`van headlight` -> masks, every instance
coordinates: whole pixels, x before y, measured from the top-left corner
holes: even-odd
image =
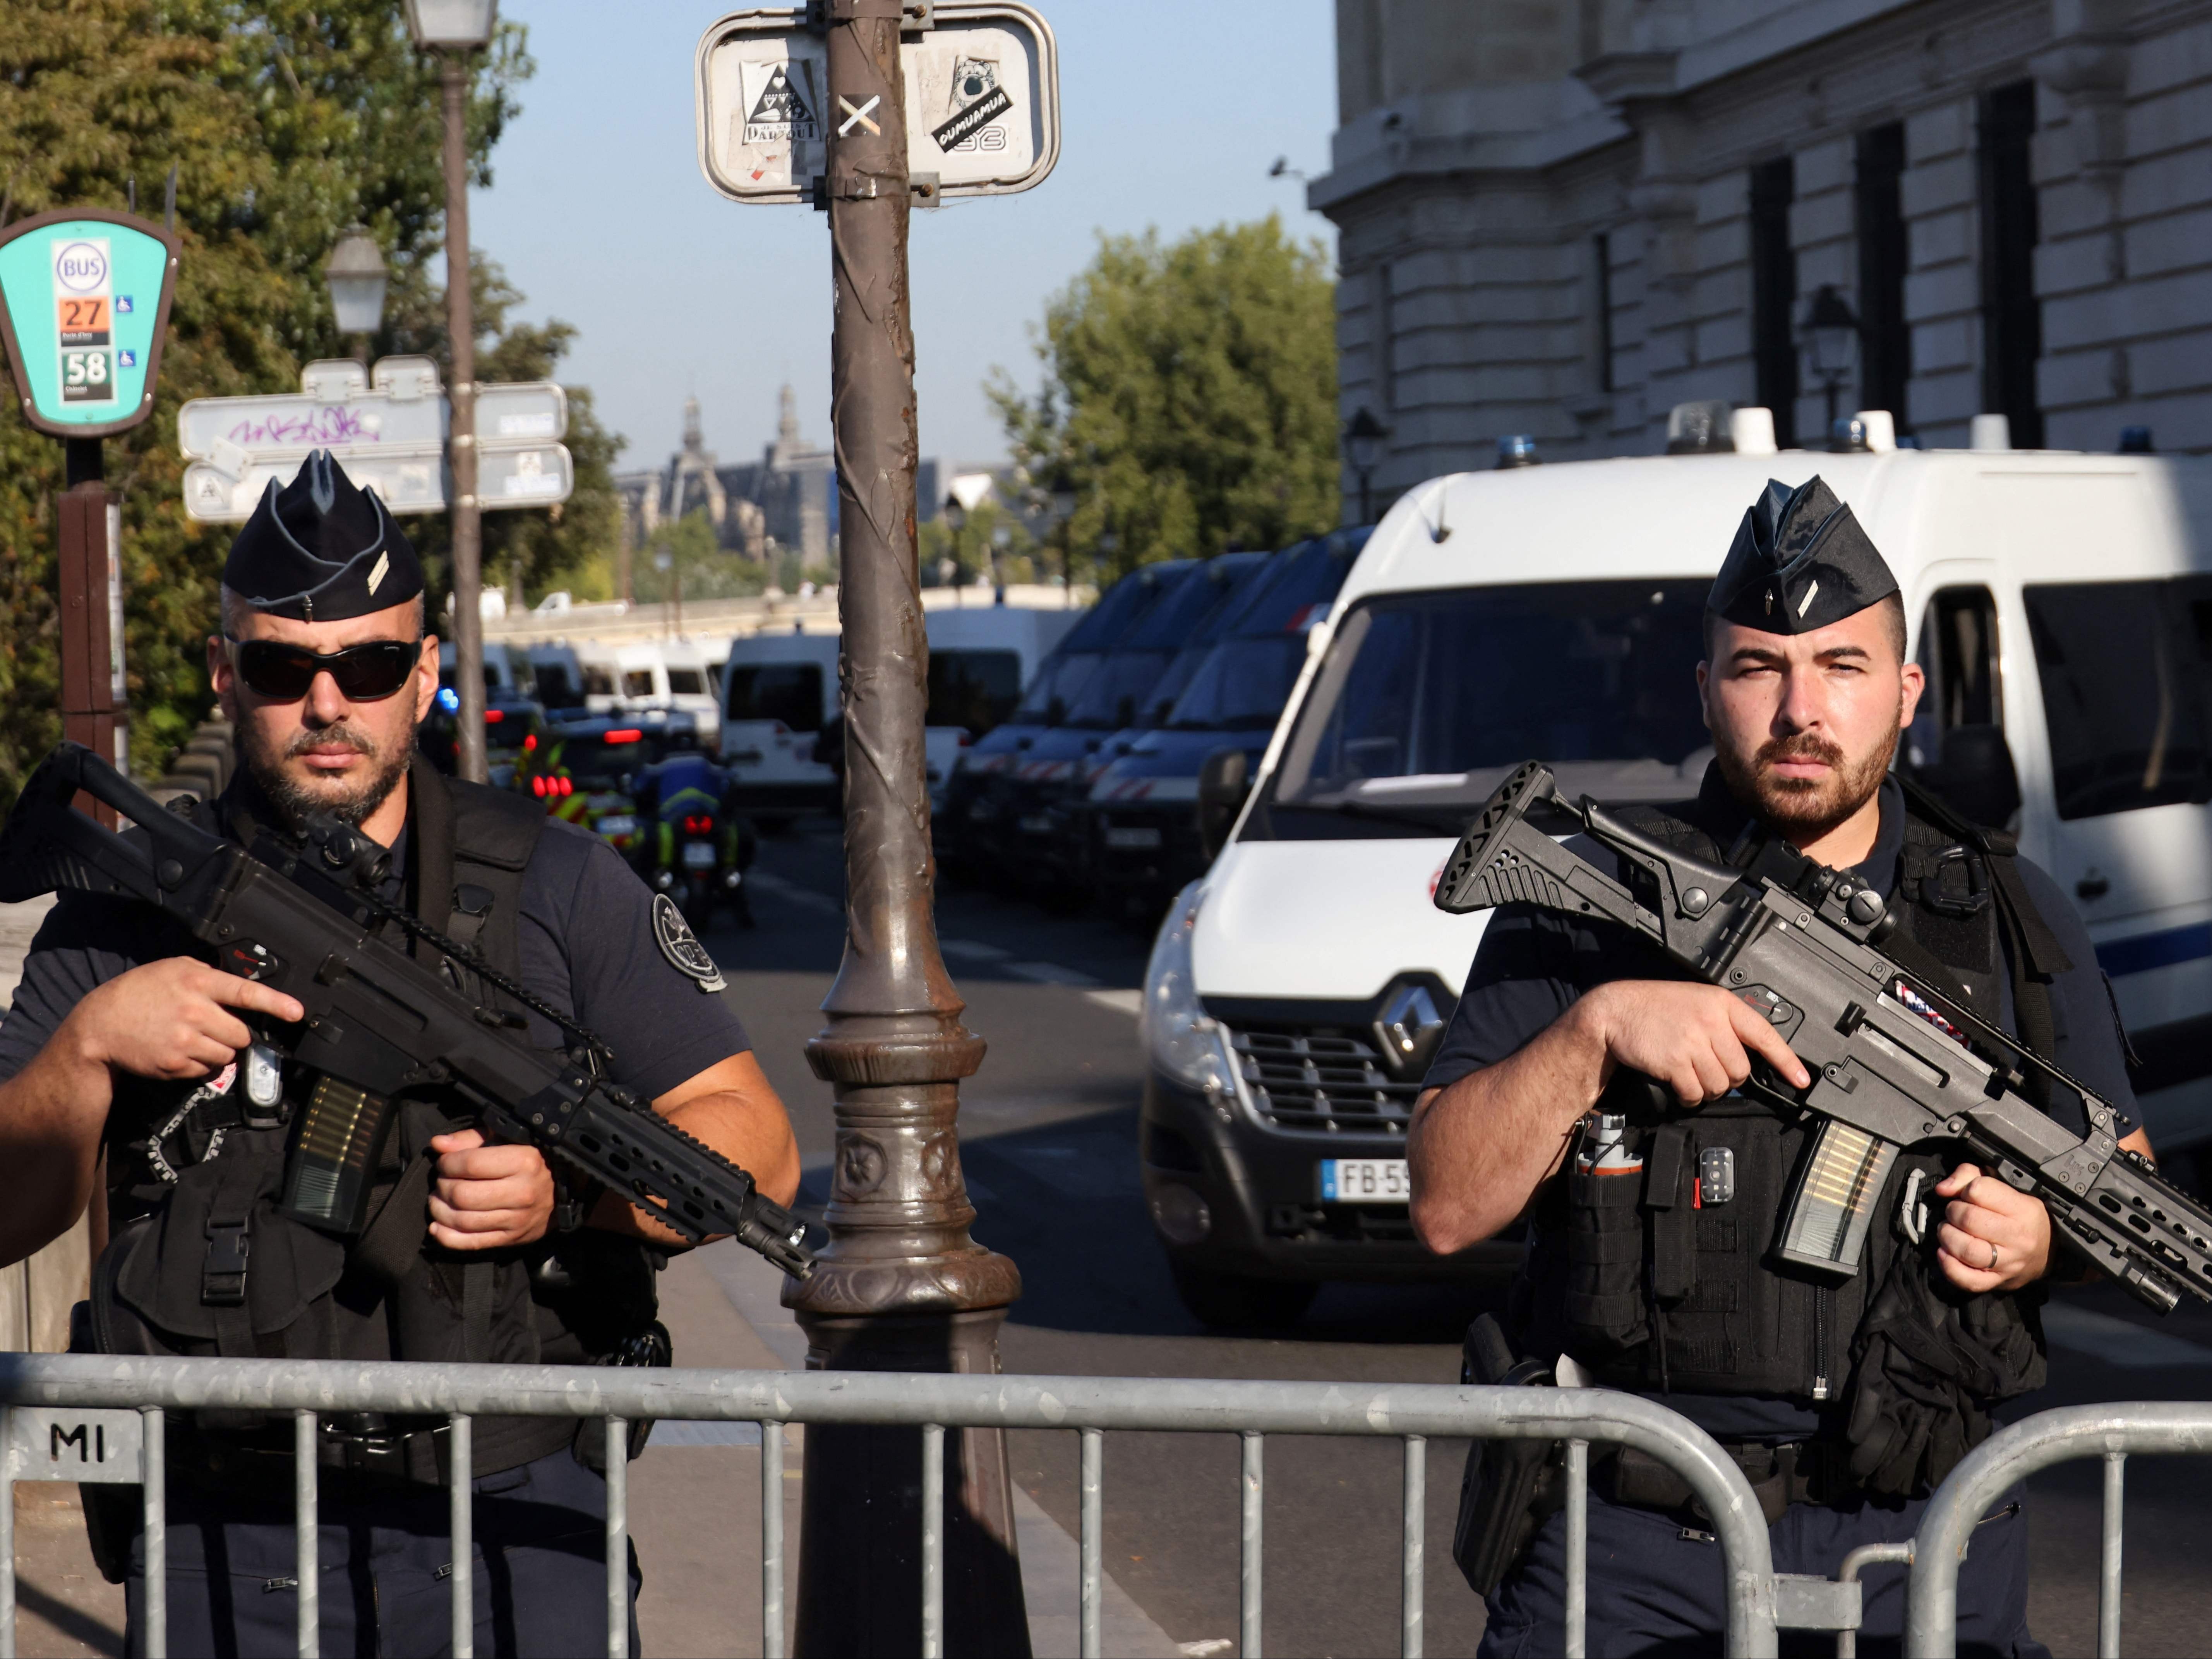
[[[1180,892],[1157,939],[1146,969],[1142,1019],[1143,1034],[1152,1066],[1173,1081],[1203,1094],[1219,1108],[1235,1094],[1235,1073],[1224,1030],[1203,1009],[1194,982],[1191,943],[1205,892],[1203,882],[1194,882]]]

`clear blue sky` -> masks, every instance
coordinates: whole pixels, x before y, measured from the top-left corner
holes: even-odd
[[[494,186],[473,198],[473,239],[527,295],[526,316],[563,318],[581,331],[563,378],[592,387],[605,421],[629,441],[620,465],[657,465],[678,442],[686,390],[702,398],[707,442],[727,460],[752,457],[773,434],[780,383],[793,381],[806,435],[828,441],[829,260],[825,217],[805,207],[737,205],[713,193],[696,165],[690,77],[699,35],[726,8],[659,0],[505,0],[501,15],[527,24],[538,73],[520,92],[525,111],[494,154]],[[1324,170],[1334,112],[1332,0],[1037,0],[1060,44],[1066,136],[1056,172],[1035,191],[915,214],[912,251],[922,453],[968,461],[1003,455],[1004,440],[979,386],[994,364],[1034,382],[1030,331],[1048,296],[1088,262],[1098,232],[1180,231],[1280,210],[1294,231],[1335,247],[1331,225],[1307,210],[1297,180],[1267,177],[1279,154],[1308,173]]]

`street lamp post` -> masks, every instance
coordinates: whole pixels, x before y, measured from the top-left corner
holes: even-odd
[[[1003,606],[1006,602],[1006,586],[1004,572],[1004,556],[1013,536],[1011,525],[1002,522],[993,527],[990,540],[992,550],[990,556],[995,605]]]
[[[474,413],[474,332],[468,218],[465,123],[469,55],[489,45],[496,22],[497,0],[404,0],[410,36],[418,48],[438,51],[442,58],[443,165],[447,193],[446,234],[447,322],[451,362],[449,453],[453,483],[451,527],[457,690],[460,697],[456,769],[463,778],[481,783],[489,778],[485,749],[481,595],[481,532]]]
[[[1072,605],[1073,586],[1072,570],[1072,520],[1079,504],[1078,492],[1072,475],[1064,468],[1055,472],[1048,490],[1050,515],[1054,526],[1060,531],[1062,556],[1063,608]]]
[[[1816,290],[1801,325],[1801,335],[1813,373],[1821,383],[1825,392],[1826,424],[1832,430],[1838,416],[1838,389],[1850,373],[1853,349],[1859,333],[1860,321],[1846,300],[1832,285],[1824,284]]]
[[[1347,457],[1358,480],[1360,496],[1359,522],[1365,525],[1373,521],[1371,477],[1378,461],[1382,443],[1389,436],[1389,428],[1384,426],[1364,404],[1358,410],[1344,428],[1344,441]]]
[[[830,0],[823,8],[829,108],[825,185],[833,261],[832,414],[840,498],[842,664],[844,695],[847,945],[807,1057],[817,1075],[833,1085],[836,1137],[824,1247],[810,1279],[787,1280],[783,1296],[809,1337],[809,1369],[993,1375],[999,1368],[997,1333],[1021,1287],[1014,1262],[973,1241],[957,1128],[959,1084],[981,1065],[985,1043],[963,1024],[963,1005],[936,943],[925,733],[927,646],[915,545],[917,433],[907,248],[910,206],[905,78],[901,71],[902,0]],[[960,1428],[926,1440],[920,1429],[819,1423],[806,1431],[796,1649],[800,1655],[908,1652],[922,1622],[920,1557],[924,1485],[943,1476],[941,1639],[945,1652],[1029,1654],[1006,1441],[998,1429]],[[945,1461],[924,1474],[925,1444]]]
[[[955,580],[956,603],[965,604],[960,597],[960,589],[964,587],[964,568],[961,563],[962,538],[968,520],[967,509],[955,491],[948,494],[943,507],[943,515],[950,531],[951,538],[951,558],[957,574]]]
[[[324,268],[338,331],[354,338],[356,359],[368,364],[371,336],[380,327],[388,282],[388,271],[375,240],[358,224],[349,227],[334,247]]]

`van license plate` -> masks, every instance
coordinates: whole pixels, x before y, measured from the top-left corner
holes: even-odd
[[[682,862],[686,869],[711,869],[716,862],[716,850],[711,842],[690,842],[684,844],[682,850]]]
[[[1323,1159],[1320,1165],[1321,1199],[1323,1202],[1403,1204],[1411,1201],[1407,1161],[1404,1159]]]
[[[1104,831],[1104,845],[1109,848],[1126,850],[1150,850],[1160,848],[1162,843],[1162,832],[1156,827],[1111,827]]]

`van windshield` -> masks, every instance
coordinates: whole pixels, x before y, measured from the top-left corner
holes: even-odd
[[[1105,660],[1105,653],[1096,651],[1066,651],[1047,661],[1033,681],[1012,719],[1019,725],[1056,726]]]
[[[780,721],[793,733],[819,731],[823,715],[823,677],[820,665],[811,663],[740,664],[731,666],[725,714],[732,721]]]
[[[1605,799],[1670,799],[1694,794],[1711,755],[1693,682],[1709,577],[1496,586],[1380,597],[1354,608],[1337,631],[1272,783],[1260,835],[1304,839],[1457,834],[1514,765],[1534,757],[1553,764],[1569,799],[1584,792]]]
[[[973,737],[981,736],[1006,719],[1019,698],[1020,659],[1012,649],[932,649],[927,665],[926,725],[963,727]]]
[[[1174,730],[1261,731],[1273,727],[1308,653],[1305,634],[1227,639],[1216,646],[1175,707],[1166,723]]]

